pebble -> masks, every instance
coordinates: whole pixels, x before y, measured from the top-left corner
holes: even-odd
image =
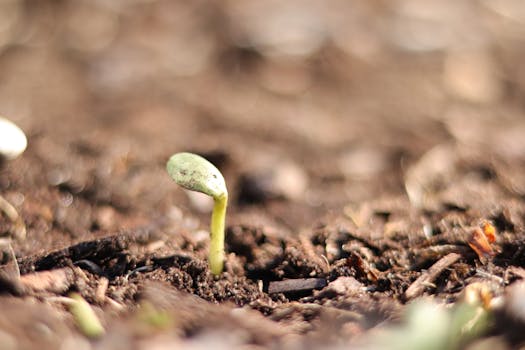
[[[23,131],[17,126],[13,123],[7,119],[0,117],[0,156],[8,160],[13,159],[17,157],[22,153],[23,153],[27,146],[27,139]]]
[[[484,50],[461,50],[449,52],[445,60],[444,73],[444,80],[449,92],[464,100],[475,103],[489,103],[497,101],[503,95],[503,88],[495,62],[488,52]]]
[[[96,210],[94,217],[94,221],[99,227],[102,230],[108,231],[117,229],[116,225],[118,221],[117,220],[117,214],[114,208],[110,206],[102,206]]]
[[[283,160],[273,162],[260,169],[245,174],[241,177],[239,187],[239,201],[243,203],[260,203],[269,199],[282,198],[290,200],[301,200],[308,186],[308,176],[304,169],[292,161]]]
[[[445,50],[454,45],[463,44],[477,39],[481,34],[475,31],[475,23],[466,23],[462,19],[472,11],[470,6],[461,2],[430,0],[404,0],[399,2],[393,8],[393,16],[385,22],[386,30],[386,36],[391,43],[403,50],[415,52],[428,52],[440,50]]]
[[[511,285],[506,291],[505,302],[505,307],[504,305],[505,312],[512,320],[522,325],[525,325],[525,282],[521,281]]]
[[[378,149],[366,147],[360,147],[360,148],[349,150],[339,157],[339,167],[344,175],[351,179],[359,178],[360,179],[367,179],[376,175],[383,173],[389,165],[387,154]]]
[[[457,148],[452,144],[445,143],[435,146],[424,154],[416,163],[411,165],[407,170],[405,176],[405,188],[411,204],[417,208],[428,208],[432,207],[436,204],[434,200],[435,195],[443,186],[449,182],[455,172],[458,159]]]
[[[229,12],[236,36],[235,40],[244,45],[248,44],[254,47],[265,56],[274,57],[294,57],[303,58],[314,54],[320,49],[327,39],[327,19],[324,13],[322,3],[315,1],[308,1],[306,6],[304,2],[295,0],[283,2],[274,0],[267,2],[233,2],[229,7]]]
[[[322,291],[327,292],[332,292],[338,295],[347,295],[345,296],[354,295],[358,295],[366,290],[362,283],[357,280],[353,277],[349,276],[342,276],[329,283],[327,287]]]

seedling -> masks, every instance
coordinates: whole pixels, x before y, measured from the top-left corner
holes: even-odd
[[[226,210],[228,198],[227,190],[224,178],[218,169],[211,163],[202,157],[191,153],[182,152],[172,155],[167,163],[167,171],[177,184],[189,190],[203,193],[212,197],[214,201],[213,209],[211,219],[210,232],[211,238],[210,242],[209,261],[211,271],[214,275],[218,275],[223,271],[224,253],[224,234]]]
[[[67,301],[69,305],[70,310],[81,332],[86,336],[90,338],[98,338],[102,336],[105,332],[104,328],[93,310],[90,305],[80,294],[76,293],[71,293]]]

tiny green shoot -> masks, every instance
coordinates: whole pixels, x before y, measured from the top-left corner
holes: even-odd
[[[103,326],[88,302],[77,293],[71,293],[69,296],[69,307],[72,314],[76,322],[78,327],[82,333],[86,336],[90,338],[98,338],[102,336],[105,332]]]
[[[137,319],[146,332],[148,331],[159,330],[167,329],[174,324],[174,320],[171,314],[166,310],[157,307],[148,301],[143,301],[140,305],[137,315]]]
[[[218,169],[211,163],[202,157],[191,153],[183,152],[172,155],[167,163],[167,172],[177,184],[186,189],[203,193],[213,197],[214,203],[211,220],[210,231],[211,237],[210,241],[209,262],[211,271],[214,275],[218,275],[223,271],[224,257],[224,234],[226,210],[228,198],[228,194],[224,178]]]

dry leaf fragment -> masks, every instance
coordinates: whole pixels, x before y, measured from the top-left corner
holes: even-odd
[[[496,241],[496,229],[494,225],[488,220],[484,220],[480,225],[480,227],[476,228],[472,231],[471,235],[468,239],[467,243],[476,253],[482,262],[485,260],[494,256],[495,252],[491,245],[493,243]]]
[[[483,232],[487,239],[489,243],[494,243],[496,240],[496,229],[492,223],[488,221],[483,221],[482,226],[482,228]]]
[[[481,228],[475,228],[472,232],[470,237],[469,237],[467,242],[470,247],[475,251],[479,258],[482,262],[494,256],[495,253],[490,244],[490,240]]]

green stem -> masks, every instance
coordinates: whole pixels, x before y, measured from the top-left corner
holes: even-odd
[[[70,310],[76,321],[78,326],[82,333],[88,337],[93,338],[97,338],[103,335],[105,331],[101,323],[93,310],[88,302],[83,299],[78,293],[71,293],[70,298],[74,300],[72,302],[69,306]]]
[[[209,257],[210,268],[213,275],[218,275],[223,271],[224,257],[224,240],[225,220],[228,197],[227,192],[224,195],[214,198],[214,204],[211,221],[211,229],[210,231],[211,235]]]

